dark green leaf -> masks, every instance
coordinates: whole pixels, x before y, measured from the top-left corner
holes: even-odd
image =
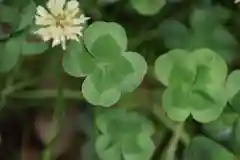
[[[20,23],[17,29],[17,31],[19,31],[25,28],[33,23],[34,16],[36,11],[36,3],[35,5],[34,1],[30,0],[29,4],[25,7],[22,10],[20,14],[21,14],[21,18]]]
[[[236,160],[236,157],[229,151],[225,148],[219,144],[205,137],[202,137],[198,136],[200,137],[195,137],[192,141],[190,145],[185,151],[185,153],[184,160],[204,160],[202,159],[209,160]]]
[[[130,2],[134,9],[136,9],[140,14],[147,15],[152,15],[157,14],[166,3],[166,0],[130,0]]]
[[[17,29],[18,26],[20,21],[20,15],[18,9],[14,7],[1,4],[0,5],[0,22],[2,22],[10,24],[10,25],[13,29],[13,30]]]
[[[190,33],[189,32],[187,27],[183,24],[175,20],[166,20],[159,26],[160,32],[163,35],[165,44],[167,48],[172,49],[180,48],[185,49],[189,44]]]
[[[4,44],[0,44],[1,45],[0,47],[2,51],[2,53],[0,55],[0,72],[8,72],[12,69],[14,68],[14,67],[17,63],[21,53],[21,47],[22,43],[21,38],[18,37],[14,37],[10,39]]]

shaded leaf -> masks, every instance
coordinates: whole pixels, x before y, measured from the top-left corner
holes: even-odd
[[[164,22],[160,24],[159,28],[160,32],[163,36],[164,38],[165,46],[170,49],[174,49],[178,48],[185,49],[189,44],[190,32],[189,32],[187,27],[183,24],[178,21],[174,20],[165,20]]]
[[[17,31],[19,31],[25,28],[33,23],[34,16],[36,11],[36,3],[35,5],[34,1],[30,0],[30,2],[27,6],[22,9],[20,23],[17,29]]]
[[[10,39],[4,44],[0,44],[1,45],[0,48],[2,48],[2,53],[0,55],[0,72],[8,72],[12,69],[14,68],[17,63],[21,53],[21,45],[22,43],[20,38],[18,37],[14,37]]]
[[[77,77],[84,77],[90,74],[95,70],[96,66],[96,65],[93,58],[90,55],[84,48],[83,44],[78,42],[72,41],[67,48],[67,53],[64,54],[62,64],[65,71],[67,73],[72,76]]]
[[[2,22],[10,24],[10,25],[13,29],[14,30],[18,27],[20,20],[20,15],[17,8],[14,7],[1,4],[0,5],[0,22]]]
[[[199,136],[200,137],[195,137],[192,141],[189,147],[185,150],[184,159],[185,160],[204,160],[202,159],[211,160],[236,160],[236,157],[229,151],[225,148],[219,144],[205,137]]]
[[[136,9],[140,14],[147,15],[152,15],[157,14],[166,3],[166,0],[130,0],[130,2],[134,9]]]

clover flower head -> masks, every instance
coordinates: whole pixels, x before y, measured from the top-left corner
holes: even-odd
[[[235,0],[235,3],[239,3],[240,1],[240,0]]]
[[[46,5],[47,9],[41,6],[37,6],[37,11],[35,17],[35,24],[41,28],[34,33],[40,36],[44,41],[47,41],[52,40],[52,47],[56,46],[61,44],[63,50],[66,50],[66,41],[69,40],[74,40],[79,41],[79,37],[83,35],[82,31],[84,23],[90,18],[83,16],[85,15],[81,13],[79,6],[79,2],[76,0],[72,0],[68,1],[64,0],[49,0]]]

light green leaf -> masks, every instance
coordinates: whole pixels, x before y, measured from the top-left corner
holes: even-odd
[[[143,134],[138,134],[140,135],[134,136],[129,138],[124,141],[123,142],[123,154],[124,160],[150,160],[153,155],[155,149],[155,145],[154,144],[150,137],[147,137],[147,136]]]
[[[153,15],[157,14],[166,3],[166,0],[130,0],[130,2],[134,9],[137,10],[140,14],[147,15]]]
[[[83,96],[87,99],[86,100],[94,105],[98,105],[106,107],[109,107],[116,103],[120,98],[121,96],[121,92],[114,87],[108,87],[112,85],[112,83],[108,84],[108,83],[110,80],[106,78],[106,77],[102,71],[99,71],[97,70],[85,79],[83,84],[82,87]]]
[[[230,152],[225,148],[219,144],[205,137],[199,136],[193,139],[189,147],[185,150],[184,159],[185,160],[204,160],[202,159],[211,160],[236,160],[236,157]]]
[[[189,87],[185,85],[184,87],[184,85],[180,87],[175,89],[169,88],[164,91],[162,98],[163,108],[167,114],[172,120],[177,121],[184,121],[187,119],[191,112],[191,106],[189,106],[188,102],[190,97],[188,96],[189,94]]]
[[[109,76],[109,80],[112,80],[110,81],[115,82],[117,88],[122,82],[122,81],[126,79],[126,77],[130,76],[130,75],[134,74],[134,70],[132,65],[131,64],[125,57],[121,56],[122,57],[119,57],[118,61],[115,62],[107,67],[106,68],[107,72]]]
[[[12,69],[14,68],[14,67],[17,63],[19,59],[21,52],[21,45],[22,43],[20,38],[18,37],[14,37],[10,39],[4,44],[0,44],[1,45],[0,48],[2,48],[2,53],[0,55],[0,72],[8,72]]]
[[[96,65],[93,58],[90,55],[84,48],[83,43],[79,42],[71,41],[68,47],[67,48],[67,52],[63,55],[63,59],[62,64],[65,72],[72,76],[77,77],[84,77],[90,74],[96,69]]]
[[[107,35],[111,35],[112,38],[114,38],[118,45],[121,49],[121,53],[123,53],[127,48],[127,36],[125,31],[123,27],[117,23],[98,21],[100,22],[95,22],[92,24],[85,30],[83,40],[84,38],[84,43],[86,46],[88,51],[92,51],[92,47],[96,40],[101,37]]]
[[[199,49],[194,51],[188,58],[192,60],[197,66],[201,66],[203,65],[208,67],[209,69],[209,79],[213,80],[212,81],[211,84],[213,85],[208,87],[210,88],[214,88],[217,85],[223,85],[226,79],[228,70],[227,65],[223,58],[213,51],[212,50],[203,48],[204,49]],[[210,85],[210,82],[209,83]]]
[[[131,92],[138,87],[141,83],[144,77],[147,72],[147,64],[144,58],[140,54],[133,52],[125,52],[123,56],[130,62],[133,68],[133,73],[126,76],[122,82],[121,83],[119,87],[122,92]]]
[[[233,97],[230,101],[230,104],[233,109],[238,113],[240,114],[240,91],[238,91]]]
[[[180,85],[186,84],[190,84],[194,83],[195,79],[196,71],[195,67],[191,61],[187,61],[184,60],[176,62],[175,63],[171,71],[169,79],[169,86],[173,87],[174,86],[178,87]]]
[[[183,50],[179,49],[174,49],[176,50],[172,50],[165,54],[161,56],[156,60],[154,68],[155,74],[157,79],[163,83],[164,85],[168,86],[169,84],[169,78],[171,74],[171,72],[176,62],[176,61],[180,61],[184,58],[185,60],[187,55],[188,55],[188,51]]]
[[[96,151],[101,160],[121,160],[121,145],[119,143],[115,143],[110,140],[108,136],[102,135],[98,137],[96,141]]]
[[[194,119],[199,122],[204,123],[208,123],[215,120],[220,116],[223,111],[224,106],[208,106],[209,108],[201,110],[192,110],[191,113]]]
[[[119,58],[121,58],[121,47],[118,45],[116,40],[115,40],[110,34],[99,37],[95,41],[91,46],[91,48],[89,48],[89,51],[96,59],[98,61],[104,65],[118,61]]]
[[[21,13],[19,14],[21,14],[21,18],[20,23],[17,29],[17,31],[19,31],[25,28],[33,23],[34,16],[36,11],[36,3],[35,5],[34,1],[31,0],[29,4],[25,7],[23,8]]]
[[[228,77],[225,85],[226,86],[226,90],[228,97],[229,100],[231,100],[234,96],[235,95],[240,91],[240,70],[236,70],[232,72],[231,73]]]

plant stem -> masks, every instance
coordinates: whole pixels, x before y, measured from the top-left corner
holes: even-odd
[[[57,63],[56,68],[56,78],[57,86],[57,90],[56,105],[54,109],[54,117],[52,118],[56,118],[59,121],[61,121],[64,111],[64,93],[62,79],[62,72],[61,68],[62,69],[61,65],[59,65],[59,61],[55,62]]]
[[[56,121],[57,128],[56,130],[58,131],[54,131],[54,138],[49,141],[47,145],[45,150],[43,151],[42,156],[43,160],[54,160],[55,158],[53,154],[51,149],[54,147],[54,143],[56,138],[57,138],[60,131],[60,125],[62,122],[64,115],[65,108],[64,101],[64,93],[62,79],[62,71],[61,60],[60,60],[62,55],[60,53],[60,59],[56,58],[57,61],[55,62],[56,64],[55,71],[56,69],[56,80],[57,84],[56,99],[56,103],[54,107],[53,119],[52,120],[53,122]]]
[[[28,86],[30,86],[36,83],[37,79],[31,79],[33,80],[29,80],[17,83],[14,86],[12,83],[7,85],[6,86],[1,92],[0,95],[1,95],[0,110],[5,106],[7,98],[11,96],[15,92],[24,88]]]
[[[166,148],[166,152],[165,152],[163,160],[175,160],[175,153],[177,149],[178,143],[184,128],[184,122],[180,122],[182,123],[177,124],[175,130],[171,139],[167,147]]]
[[[175,122],[172,122],[169,118],[168,119],[164,113],[164,111],[160,109],[161,108],[157,105],[155,105],[153,111],[152,111],[156,118],[165,126],[169,129],[174,132],[176,131],[176,124],[173,123]],[[181,133],[180,137],[179,137],[182,142],[185,146],[189,146],[188,145],[190,142],[190,136],[183,130],[182,129]]]
[[[58,95],[58,91],[55,89],[42,89],[42,90],[24,91],[14,93],[10,95],[11,98],[20,99],[39,99],[56,98]],[[84,99],[80,91],[74,91],[67,89],[63,89],[63,97],[67,99],[79,100],[83,100]]]

